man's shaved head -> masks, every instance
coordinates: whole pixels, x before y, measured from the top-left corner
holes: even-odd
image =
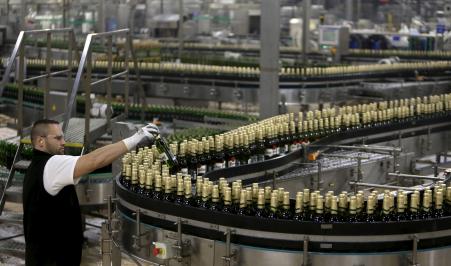
[[[44,137],[48,135],[49,125],[59,125],[59,122],[58,122],[54,120],[46,119],[41,119],[43,120],[39,120],[34,123],[31,132],[31,140],[34,147],[36,144],[37,139],[40,137]]]

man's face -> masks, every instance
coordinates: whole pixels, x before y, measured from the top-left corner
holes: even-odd
[[[38,145],[46,152],[53,155],[63,155],[64,153],[64,146],[65,142],[63,133],[59,125],[53,124],[49,124],[48,127],[47,134],[44,136],[40,136],[38,142],[39,140]]]

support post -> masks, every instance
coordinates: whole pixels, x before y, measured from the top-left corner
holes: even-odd
[[[280,0],[261,0],[261,32],[265,34],[260,35],[261,48],[260,51],[260,78],[259,101],[259,106],[260,118],[262,119],[277,115],[279,112],[279,54],[280,26]]]

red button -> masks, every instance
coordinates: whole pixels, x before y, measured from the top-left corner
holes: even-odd
[[[152,250],[153,254],[153,256],[156,256],[160,254],[161,249],[159,248],[153,248],[153,252]]]

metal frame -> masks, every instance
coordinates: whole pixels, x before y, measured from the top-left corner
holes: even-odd
[[[90,142],[89,129],[91,102],[90,96],[92,86],[99,84],[106,83],[107,97],[107,131],[111,131],[111,96],[112,80],[125,75],[125,115],[127,118],[129,105],[129,55],[133,61],[136,79],[139,89],[139,96],[142,106],[146,106],[145,96],[140,76],[137,60],[134,53],[130,31],[129,29],[121,29],[121,30],[99,33],[93,33],[88,35],[86,39],[74,84],[68,99],[68,112],[64,114],[63,130],[64,134],[67,130],[72,111],[76,98],[76,96],[82,82],[85,94],[85,120],[84,143],[88,146]],[[108,64],[106,77],[102,79],[93,82],[91,81],[92,67],[92,47],[93,39],[106,38],[107,58]],[[125,48],[125,70],[121,72],[113,74],[113,61],[112,57],[113,47],[113,37],[125,35],[126,39]],[[144,112],[142,108],[141,113],[141,119],[144,120]],[[83,72],[86,66],[85,78],[83,80]]]
[[[80,57],[76,48],[75,35],[73,28],[62,28],[60,29],[52,29],[36,30],[22,31],[20,32],[11,56],[8,63],[0,85],[0,96],[3,94],[4,88],[9,78],[12,68],[16,61],[17,56],[18,58],[18,76],[14,77],[19,85],[18,90],[17,117],[18,115],[17,124],[17,134],[22,138],[24,134],[23,129],[23,85],[25,82],[29,82],[43,78],[45,78],[44,106],[46,107],[49,94],[50,78],[57,75],[66,74],[69,81],[72,77],[73,59],[73,51],[77,59]],[[25,39],[31,35],[46,35],[47,46],[46,49],[46,63],[45,74],[36,76],[35,77],[25,78]],[[52,49],[51,44],[52,34],[63,34],[65,33],[69,34],[68,43],[68,68],[63,70],[51,72],[52,54]],[[48,118],[48,110],[45,108],[43,117]]]

